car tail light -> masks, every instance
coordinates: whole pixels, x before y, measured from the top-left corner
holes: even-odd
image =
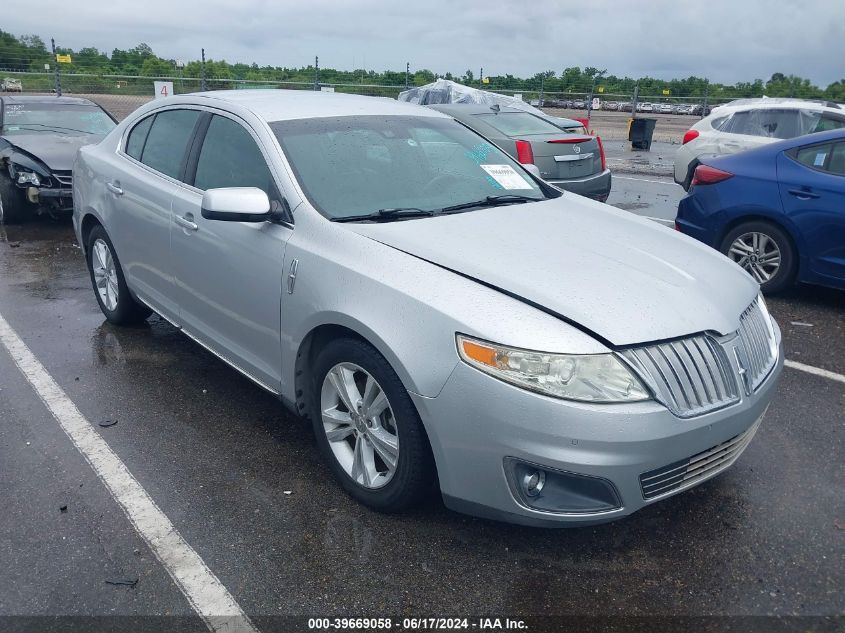
[[[601,138],[597,136],[596,140],[598,144],[601,162],[601,170],[602,172],[606,170],[606,157],[603,145]]]
[[[520,164],[534,164],[534,159],[533,150],[530,142],[523,140],[516,140],[517,159]]]
[[[592,139],[588,137],[577,136],[572,138],[566,138],[554,139],[547,141],[547,143],[558,144],[571,144],[587,142]]]
[[[701,164],[696,167],[691,184],[691,186],[700,185],[707,185],[717,183],[733,177],[733,174],[708,165]]]
[[[693,129],[689,129],[684,135],[682,140],[682,144],[685,144],[695,139],[699,136],[699,132]]]

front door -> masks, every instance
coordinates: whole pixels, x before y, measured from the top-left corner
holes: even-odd
[[[257,187],[267,192],[271,200],[280,200],[280,194],[257,139],[241,121],[213,114],[201,145],[196,151],[195,174],[186,174],[187,185],[180,187],[173,199],[173,223],[171,227],[171,249],[180,322],[186,332],[272,390],[278,391],[281,379],[280,323],[284,256],[285,246],[292,232],[291,227],[269,222],[254,223],[208,220],[201,215],[202,193],[207,189],[227,187]]]

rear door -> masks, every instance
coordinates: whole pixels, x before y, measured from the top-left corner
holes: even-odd
[[[778,155],[778,178],[781,197],[784,209],[803,237],[803,250],[801,254],[810,270],[817,275],[830,281],[845,282],[845,141],[803,146]]]
[[[110,207],[108,229],[129,285],[138,295],[166,317],[175,320],[178,314],[173,283],[170,249],[171,204],[184,163],[188,144],[198,120],[199,113],[193,110],[179,109],[167,109],[150,115],[138,122],[129,130],[120,153],[119,168],[106,175],[106,198]]]
[[[202,198],[204,190],[227,187],[258,187],[266,192],[272,203],[280,204],[282,196],[267,161],[268,154],[259,137],[244,121],[231,115],[205,113],[203,125],[193,148],[184,184],[174,194],[171,248],[180,321],[187,332],[213,351],[235,365],[272,391],[279,391],[281,347],[280,339],[282,286],[285,246],[292,232],[292,226],[268,222],[254,223],[209,220],[202,217]]]

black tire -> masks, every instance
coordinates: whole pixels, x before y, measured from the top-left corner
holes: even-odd
[[[142,322],[153,313],[150,309],[136,301],[132,296],[126,284],[121,265],[109,236],[102,226],[97,225],[91,231],[88,237],[86,248],[86,259],[93,290],[100,308],[108,321],[116,325],[130,325]],[[117,281],[117,302],[113,309],[109,308],[104,302],[97,288],[94,269],[95,261],[94,246],[98,241],[102,241],[108,249],[114,264]]]
[[[22,222],[27,215],[27,202],[23,192],[17,187],[12,182],[8,176],[0,174],[0,223],[7,224],[16,224]]]
[[[737,239],[745,235],[756,233],[764,235],[773,241],[780,253],[780,264],[777,269],[767,281],[760,282],[761,291],[765,294],[777,293],[790,287],[794,284],[798,266],[797,254],[790,238],[781,228],[769,222],[760,220],[745,222],[735,227],[726,234],[720,246],[720,251],[727,256],[736,261],[730,252],[731,247]],[[743,266],[749,274],[756,278],[753,272],[745,266]],[[760,252],[754,255],[759,256]]]
[[[426,434],[417,412],[402,382],[385,358],[370,345],[362,341],[350,338],[333,340],[318,352],[313,366],[309,408],[316,442],[325,460],[343,488],[354,498],[374,510],[391,513],[404,510],[418,503],[432,490],[435,479],[435,466]],[[398,434],[400,448],[395,472],[386,485],[376,489],[368,488],[354,480],[345,470],[333,453],[323,425],[320,402],[322,386],[329,371],[340,363],[353,363],[371,375],[381,387],[389,401]]]

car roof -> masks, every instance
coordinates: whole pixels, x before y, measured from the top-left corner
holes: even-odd
[[[0,98],[5,104],[17,104],[44,103],[68,105],[83,105],[98,106],[94,102],[85,98],[43,95],[30,95],[22,96],[2,95]]]
[[[713,106],[712,112],[722,114],[728,112],[743,111],[759,109],[793,109],[798,108],[819,111],[833,112],[845,114],[845,110],[839,105],[830,101],[800,99],[796,98],[749,98],[747,99],[738,99],[721,105]]]
[[[263,89],[231,90],[194,93],[156,100],[156,104],[181,103],[224,102],[247,109],[268,122],[309,118],[370,115],[397,115],[431,117],[443,117],[444,115],[424,107],[388,98],[305,90]]]

